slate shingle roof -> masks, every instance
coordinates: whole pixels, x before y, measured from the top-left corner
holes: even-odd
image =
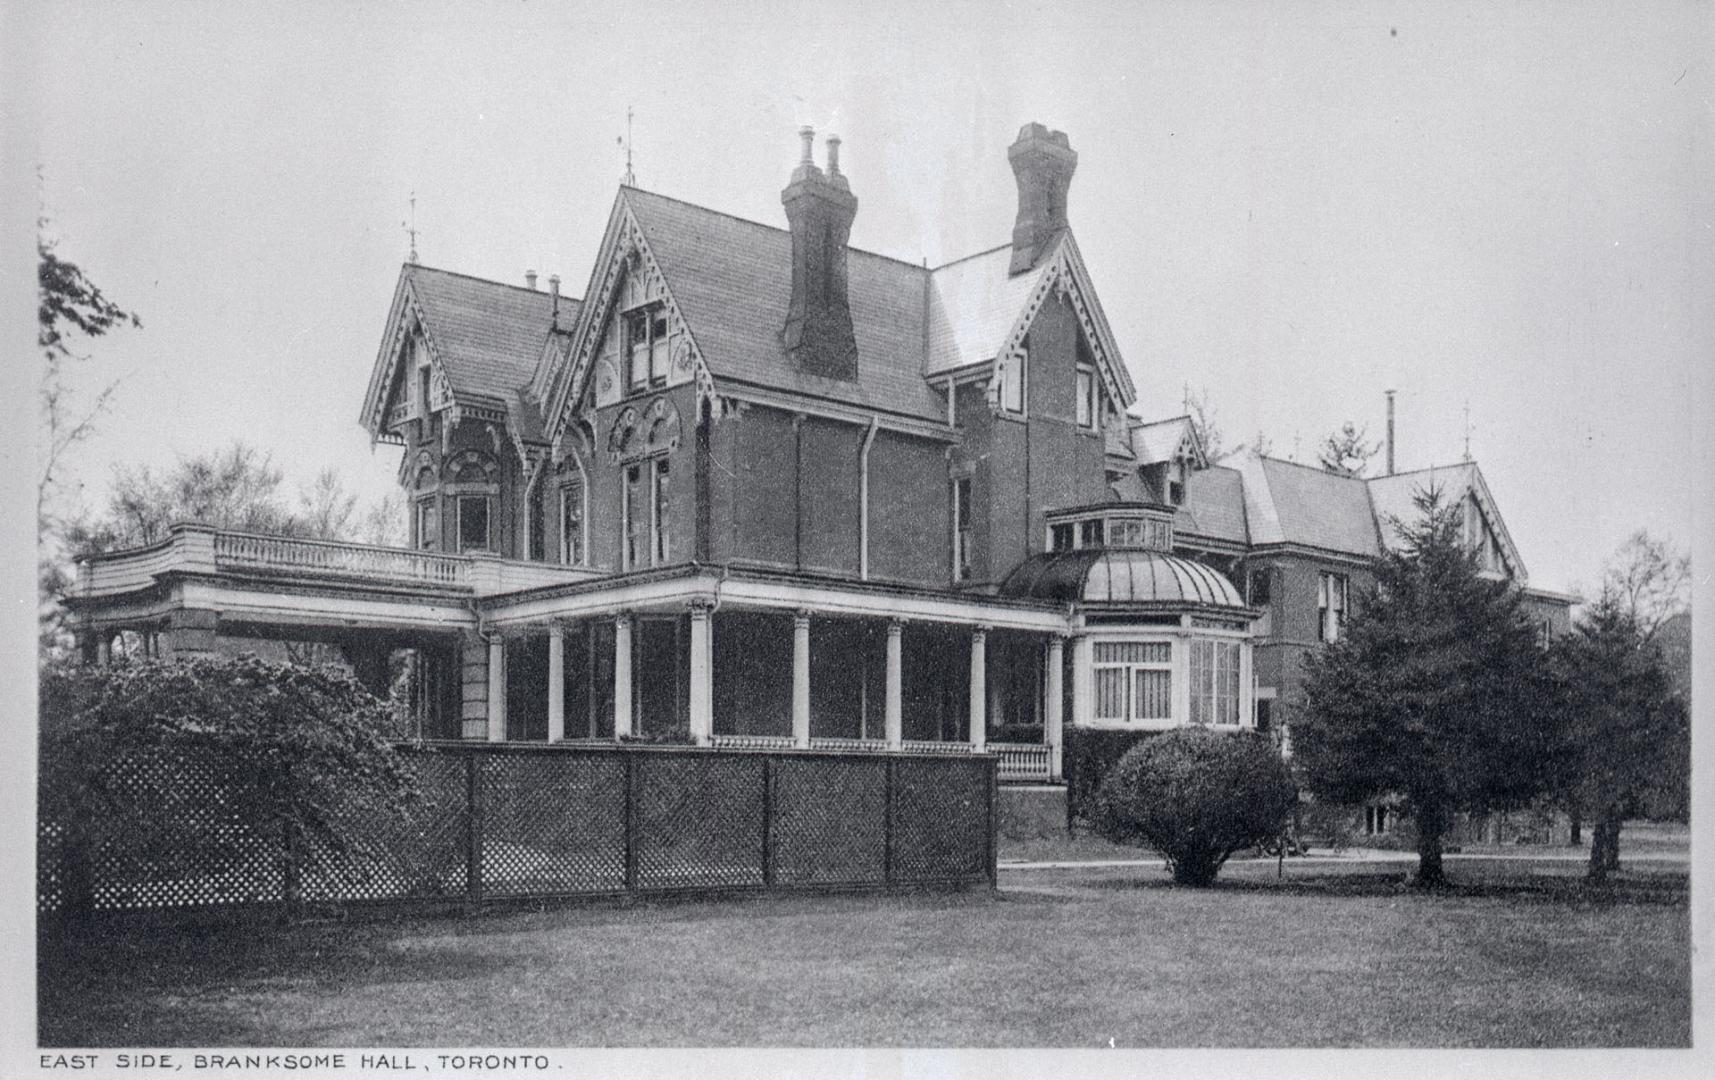
[[[1176,509],[1174,531],[1206,538],[1243,544],[1247,542],[1243,480],[1238,470],[1216,466],[1194,472],[1186,486],[1184,502]]]
[[[552,294],[408,263],[403,270],[422,311],[425,327],[457,400],[484,398],[503,405],[511,401],[518,390],[531,382],[553,322],[554,302]],[[558,326],[568,327],[576,320],[579,301],[562,295],[559,300]]]
[[[937,375],[962,366],[994,358],[1004,343],[1059,246],[1059,236],[1031,270],[1012,277],[1008,274],[1011,255],[1010,244],[943,265],[929,274],[927,346],[923,369],[925,375]]]
[[[1132,448],[1141,464],[1154,464],[1171,460],[1190,431],[1191,423],[1189,415],[1147,423],[1135,423],[1130,429]]]
[[[1389,516],[1408,522],[1420,517],[1415,502],[1415,493],[1433,486],[1440,488],[1445,502],[1456,502],[1465,497],[1472,487],[1474,463],[1462,463],[1454,465],[1427,469],[1373,478],[1367,481],[1377,522],[1383,536],[1391,541],[1394,535]]]
[[[940,422],[945,419],[945,406],[923,379],[925,289],[927,269],[855,248],[848,250],[848,295],[859,354],[859,378],[854,383],[801,372],[783,350],[780,338],[790,300],[792,264],[790,232],[629,187],[623,195],[713,376]]]

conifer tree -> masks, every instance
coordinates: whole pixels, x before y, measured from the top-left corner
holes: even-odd
[[[1307,788],[1320,799],[1351,804],[1387,794],[1403,795],[1418,834],[1418,885],[1443,884],[1442,841],[1456,813],[1522,806],[1546,783],[1548,733],[1541,722],[1549,697],[1542,653],[1510,584],[1481,577],[1474,555],[1462,541],[1460,509],[1432,489],[1415,495],[1421,518],[1413,524],[1392,521],[1399,540],[1378,562],[1375,587],[1362,594],[1341,638],[1307,659],[1304,719],[1293,728],[1295,759]]]
[[[1581,617],[1573,633],[1557,641],[1552,652],[1562,698],[1555,715],[1558,720],[1557,785],[1573,805],[1592,815],[1594,824],[1587,878],[1600,883],[1618,864],[1621,823],[1628,814],[1636,812],[1645,793],[1665,776],[1686,776],[1689,753],[1689,720],[1685,702],[1676,694],[1657,644],[1620,592],[1608,586]]]

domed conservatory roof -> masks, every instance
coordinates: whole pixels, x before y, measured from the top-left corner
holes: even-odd
[[[1001,596],[1108,604],[1216,608],[1247,610],[1237,588],[1221,573],[1205,565],[1156,550],[1133,548],[1091,548],[1038,554],[1018,565],[1000,585]]]

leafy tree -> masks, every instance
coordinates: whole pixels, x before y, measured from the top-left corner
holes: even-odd
[[[1358,426],[1347,420],[1339,430],[1325,437],[1319,451],[1319,462],[1326,471],[1349,477],[1363,476],[1369,461],[1379,450],[1379,443],[1367,441],[1367,428]]]
[[[1621,822],[1651,799],[1683,805],[1689,791],[1689,703],[1677,691],[1660,646],[1660,630],[1681,603],[1688,578],[1688,562],[1665,544],[1641,532],[1630,539],[1607,570],[1599,597],[1582,611],[1573,632],[1556,641],[1551,652],[1560,696],[1557,718],[1556,786],[1572,813],[1591,816],[1594,826],[1587,877],[1598,882],[1618,866]]]
[[[1224,454],[1224,436],[1220,425],[1217,411],[1210,402],[1206,388],[1193,393],[1187,384],[1184,388],[1183,404],[1195,435],[1208,461],[1214,462]]]
[[[58,256],[55,242],[45,237],[46,220],[38,237],[38,345],[44,355],[40,394],[44,432],[38,476],[38,518],[44,515],[48,499],[55,486],[57,469],[70,448],[93,435],[95,421],[108,404],[117,384],[105,386],[87,408],[77,409],[67,381],[68,362],[87,358],[71,348],[77,338],[96,338],[123,324],[141,328],[141,319],[112,302],[75,264]]]
[[[55,523],[53,534],[60,552],[44,552],[44,655],[58,656],[70,648],[59,619],[58,599],[71,583],[71,556],[143,546],[165,538],[172,523],[189,520],[219,528],[291,536],[395,545],[402,541],[403,512],[396,494],[360,509],[358,497],[347,490],[336,469],[324,469],[290,501],[283,491],[284,477],[268,455],[239,441],[223,449],[185,458],[169,471],[159,473],[147,466],[116,469],[102,514],[83,513]],[[293,647],[292,656],[303,661],[331,658],[330,650]]]
[[[43,360],[38,391],[42,430],[38,448],[37,494],[39,635],[43,649],[51,652],[64,642],[63,613],[57,601],[70,581],[61,534],[62,518],[52,510],[59,472],[72,448],[93,436],[99,416],[104,412],[117,388],[117,382],[105,386],[86,404],[80,405],[71,384],[71,363],[88,358],[72,348],[78,341],[102,336],[120,325],[142,326],[139,318],[111,301],[75,264],[58,256],[56,242],[46,237],[46,219],[38,221],[38,344]]]
[[[1307,658],[1303,716],[1293,729],[1295,761],[1309,790],[1319,798],[1350,804],[1391,793],[1404,795],[1418,831],[1419,885],[1443,884],[1442,840],[1455,812],[1521,807],[1546,784],[1548,737],[1542,722],[1550,698],[1546,665],[1514,588],[1479,576],[1474,554],[1462,543],[1460,510],[1432,489],[1416,493],[1419,522],[1391,522],[1400,541],[1378,560],[1375,586],[1360,597],[1340,639]]]
[[[1251,734],[1226,734],[1191,726],[1144,739],[1121,758],[1098,791],[1093,823],[1098,832],[1111,841],[1150,847],[1165,857],[1176,883],[1201,886],[1211,883],[1230,854],[1279,835],[1298,797],[1289,772],[1270,741]]]
[[[43,672],[40,700],[40,793],[42,819],[58,826],[71,914],[89,908],[91,856],[114,857],[152,878],[204,876],[218,879],[223,868],[233,870],[233,881],[256,879],[258,854],[281,872],[287,902],[296,900],[295,878],[310,850],[346,855],[361,846],[376,817],[402,812],[414,797],[415,785],[389,740],[391,712],[351,678],[335,670],[266,662],[249,655],[98,667],[58,666]]]

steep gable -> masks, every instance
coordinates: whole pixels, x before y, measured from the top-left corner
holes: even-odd
[[[377,439],[384,436],[405,391],[407,373],[402,370],[408,339],[420,342],[432,373],[431,407],[453,406],[496,411],[516,421],[515,439],[540,430],[541,422],[534,403],[520,393],[531,383],[556,325],[568,325],[578,316],[577,300],[410,263],[403,266],[360,420]]]
[[[1528,581],[1527,572],[1476,462],[1463,462],[1452,466],[1442,466],[1374,478],[1367,481],[1379,528],[1385,541],[1392,544],[1395,533],[1390,523],[1393,518],[1409,523],[1419,516],[1415,501],[1416,493],[1433,488],[1441,490],[1444,502],[1460,505],[1465,508],[1465,539],[1477,552],[1487,568],[1500,572],[1521,585]]]

